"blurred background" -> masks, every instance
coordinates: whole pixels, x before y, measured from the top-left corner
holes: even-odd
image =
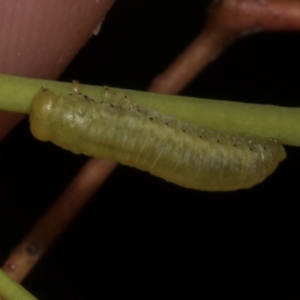
[[[210,193],[185,189],[135,169],[119,166],[103,187],[93,198],[70,228],[24,281],[24,285],[40,299],[103,299],[108,291],[113,296],[115,292],[124,291],[124,295],[138,295],[142,297],[162,286],[165,291],[175,292],[184,280],[189,279],[193,287],[198,286],[197,297],[203,296],[208,283],[213,284],[212,294],[220,288],[236,294],[238,287],[243,289],[239,299],[299,299],[299,266],[298,262],[300,226],[299,202],[300,196],[299,184],[300,150],[293,147],[286,147],[288,158],[279,166],[278,170],[263,183],[251,189],[224,193]],[[207,8],[210,1],[158,0],[127,0],[116,2],[103,23],[100,33],[92,38],[62,75],[59,80],[67,81],[77,80],[82,83],[140,90],[146,90],[152,79],[166,68],[203,28]],[[1,265],[12,249],[57,197],[87,159],[83,156],[74,155],[51,144],[39,142],[31,136],[27,118],[0,143],[0,226],[1,230],[0,253]],[[273,33],[255,34],[240,40],[227,49],[221,56],[204,70],[181,94],[189,96],[288,106],[299,106],[300,33]],[[137,288],[144,290],[141,295]]]

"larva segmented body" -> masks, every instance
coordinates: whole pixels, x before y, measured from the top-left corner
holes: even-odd
[[[286,156],[283,146],[277,141],[272,139],[263,139],[224,133],[184,122],[174,117],[164,115],[155,110],[151,111],[137,106],[105,89],[103,100],[97,101],[85,95],[78,93],[56,96],[51,90],[41,89],[38,94],[34,97],[30,116],[31,130],[34,136],[43,141],[51,141],[65,149],[90,156],[112,160],[149,172],[170,182],[189,188],[210,191],[228,191],[252,187],[261,182],[276,169],[278,165]]]

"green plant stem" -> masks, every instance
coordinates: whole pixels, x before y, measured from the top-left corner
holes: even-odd
[[[3,271],[0,268],[0,295],[1,299],[6,300],[36,300],[38,299],[31,294],[25,289],[11,278]]]
[[[300,146],[300,109],[268,105],[250,104],[237,102],[214,100],[159,94],[129,90],[110,88],[111,91],[127,96],[130,101],[135,104],[150,109],[157,110],[165,114],[177,117],[185,121],[196,125],[209,127],[215,129],[267,138],[275,138],[287,145]],[[38,91],[42,87],[50,89],[57,94],[72,92],[72,84],[54,81],[42,80],[9,76],[0,74],[0,88],[1,92],[0,105],[0,110],[5,110],[23,113],[30,113],[31,99]],[[98,100],[102,99],[105,92],[103,87],[84,85],[79,85],[80,92],[85,94]]]

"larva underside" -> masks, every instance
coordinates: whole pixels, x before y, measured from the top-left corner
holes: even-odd
[[[96,100],[76,92],[71,94],[56,96],[51,90],[41,89],[33,100],[30,116],[31,130],[34,136],[43,141],[51,141],[65,149],[90,156],[108,159],[146,171],[173,183],[189,188],[210,191],[228,191],[252,187],[261,182],[276,169],[278,165],[286,156],[283,146],[275,139],[263,139],[226,133],[192,125],[171,116],[167,116],[154,110],[148,110],[133,104],[123,95],[112,93],[105,87],[102,101]]]

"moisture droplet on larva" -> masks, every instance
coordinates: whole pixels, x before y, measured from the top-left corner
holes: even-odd
[[[50,141],[65,149],[90,156],[107,159],[141,169],[166,180],[184,187],[200,190],[213,191],[228,191],[249,188],[261,182],[273,172],[281,161],[286,157],[284,147],[275,139],[264,139],[227,133],[193,125],[171,116],[167,116],[155,110],[150,110],[134,105],[126,96],[111,92],[108,88],[103,88],[103,98],[98,100],[76,92],[57,96],[51,90],[41,89],[34,98],[30,115],[31,130],[34,136],[43,141]]]

